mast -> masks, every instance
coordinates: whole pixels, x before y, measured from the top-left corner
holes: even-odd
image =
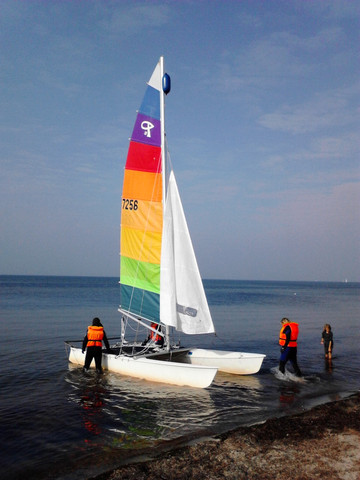
[[[162,186],[163,198],[163,214],[165,209],[166,191],[166,163],[165,140],[165,94],[163,88],[164,66],[164,58],[162,55],[160,58],[160,79],[161,83],[160,92],[160,112],[161,134],[161,153],[162,159],[161,157],[162,176],[163,182]]]
[[[163,215],[164,217],[167,188],[166,190],[166,176],[167,172],[166,165],[165,137],[165,95],[163,85],[164,73],[164,58],[162,55],[160,58],[160,77],[161,81],[160,94],[160,113],[161,135],[161,150],[162,184],[163,210]],[[169,352],[170,349],[170,329],[168,325],[165,325],[165,341],[166,347]]]

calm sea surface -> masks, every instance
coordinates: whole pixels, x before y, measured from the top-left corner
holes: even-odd
[[[204,390],[169,386],[136,380],[110,373],[98,377],[95,372],[84,376],[81,370],[68,364],[64,341],[82,339],[93,316],[100,316],[109,337],[118,336],[120,329],[120,315],[117,311],[119,300],[119,287],[117,278],[0,276],[0,306],[2,339],[0,353],[1,362],[0,375],[0,448],[1,479],[83,479],[110,469],[140,454],[145,455],[205,436],[264,421],[268,418],[297,413],[318,404],[342,398],[360,389],[360,283],[261,282],[249,281],[204,281],[205,287],[218,336],[190,337],[182,341],[186,345],[263,353],[267,355],[260,372],[256,375],[239,377],[218,373],[212,386]],[[284,315],[300,323],[298,360],[305,377],[301,382],[287,378],[281,381],[276,374],[279,353],[278,340],[280,320]],[[325,363],[321,339],[323,323],[331,323],[334,335],[334,355],[331,367]]]

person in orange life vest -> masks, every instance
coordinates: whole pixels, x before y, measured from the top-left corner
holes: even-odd
[[[95,317],[92,322],[92,326],[89,326],[86,334],[83,341],[82,350],[83,354],[86,348],[86,354],[84,367],[84,371],[88,370],[93,359],[95,359],[95,363],[96,369],[98,373],[102,373],[102,341],[104,341],[107,351],[111,350],[109,344],[106,334],[99,318]]]
[[[152,341],[157,345],[163,346],[164,343],[164,339],[162,335],[160,335],[152,330],[151,330],[147,339],[147,341]],[[155,329],[160,332],[161,332],[161,325],[154,322],[152,324],[151,322],[151,327]]]
[[[284,374],[285,372],[285,366],[288,361],[292,363],[296,376],[302,377],[300,369],[297,362],[297,341],[299,329],[298,324],[294,322],[292,322],[287,318],[282,318],[281,323],[282,325],[279,336],[279,343],[281,346],[281,351],[279,363],[279,371]]]

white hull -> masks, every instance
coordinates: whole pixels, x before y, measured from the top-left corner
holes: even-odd
[[[206,388],[211,384],[217,372],[217,368],[213,366],[199,366],[163,360],[157,360],[141,357],[134,357],[122,355],[117,356],[113,354],[103,353],[102,360],[102,367],[109,371],[149,381],[158,382],[174,385],[183,386],[188,386],[198,388]],[[70,350],[69,355],[69,361],[74,364],[84,365],[85,359],[85,355],[80,348],[69,346]]]
[[[212,366],[218,368],[218,371],[224,372],[232,374],[243,375],[256,374],[260,369],[265,355],[252,353],[236,352],[216,350],[200,349],[195,348],[189,350],[189,352],[181,359],[192,365],[207,366]]]

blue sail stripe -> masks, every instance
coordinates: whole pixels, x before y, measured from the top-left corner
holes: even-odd
[[[160,120],[160,92],[152,87],[148,86],[145,93],[141,106],[140,105],[139,113],[151,117],[155,119]]]
[[[159,320],[159,295],[154,293],[143,290],[126,285],[120,284],[120,308],[147,319],[158,322]]]

